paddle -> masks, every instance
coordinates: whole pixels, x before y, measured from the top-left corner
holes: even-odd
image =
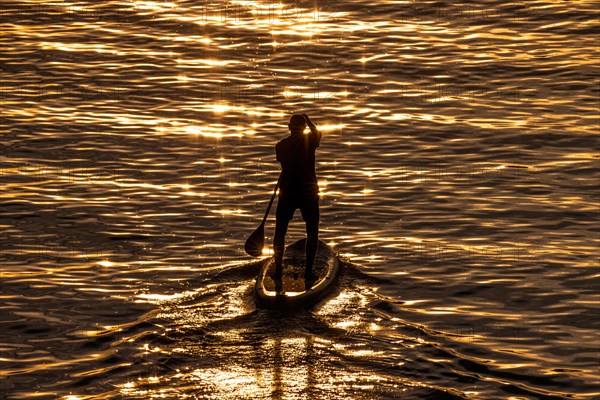
[[[263,254],[264,242],[264,227],[273,202],[275,198],[279,184],[280,177],[278,180],[273,193],[262,221],[258,227],[249,237],[245,243],[244,247],[247,254],[254,257],[258,257]]]

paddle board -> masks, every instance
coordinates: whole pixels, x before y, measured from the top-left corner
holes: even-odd
[[[305,245],[306,239],[302,239],[285,248],[283,260],[283,276],[281,282],[281,292],[277,295],[276,288],[276,283],[272,277],[275,268],[274,257],[269,258],[262,267],[258,276],[255,287],[256,300],[259,306],[268,308],[293,309],[308,307],[317,303],[334,288],[339,272],[339,264],[336,254],[325,242],[319,241],[318,250],[313,267],[313,271],[318,277],[317,281],[313,283],[311,287],[307,288],[304,278],[305,262]]]

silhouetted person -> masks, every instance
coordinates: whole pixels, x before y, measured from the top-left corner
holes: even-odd
[[[289,222],[293,217],[295,210],[299,208],[306,225],[307,238],[306,243],[306,258],[305,279],[307,283],[307,290],[317,278],[312,270],[318,246],[319,203],[319,191],[315,167],[315,150],[319,145],[322,135],[306,114],[292,116],[288,125],[291,135],[276,144],[276,156],[282,167],[282,171],[279,186],[279,197],[276,214],[276,224],[273,244],[275,260],[275,268],[274,279],[280,280],[282,275],[282,261],[285,244],[285,237]],[[307,124],[311,133],[303,134]]]

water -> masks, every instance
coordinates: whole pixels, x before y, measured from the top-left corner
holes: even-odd
[[[598,217],[599,185],[597,3],[589,1],[480,2],[476,3],[352,1],[344,4],[182,1],[32,2],[8,0],[1,11],[2,49],[1,258],[2,268],[2,392],[7,399],[55,398],[74,399],[94,398],[491,399],[588,398],[598,397]],[[293,112],[307,112],[325,134],[317,155],[321,192],[321,238],[338,250],[345,263],[338,291],[315,309],[292,315],[279,315],[256,309],[251,288],[259,263],[243,254],[243,241],[259,223],[278,175],[273,145],[287,134],[287,121]],[[288,243],[303,236],[299,212],[288,235]],[[272,236],[273,221],[267,227],[268,242]]]

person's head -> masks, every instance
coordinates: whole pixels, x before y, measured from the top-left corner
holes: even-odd
[[[296,114],[295,113],[290,119],[288,126],[290,130],[291,134],[302,134],[306,127],[306,122],[304,116]]]

